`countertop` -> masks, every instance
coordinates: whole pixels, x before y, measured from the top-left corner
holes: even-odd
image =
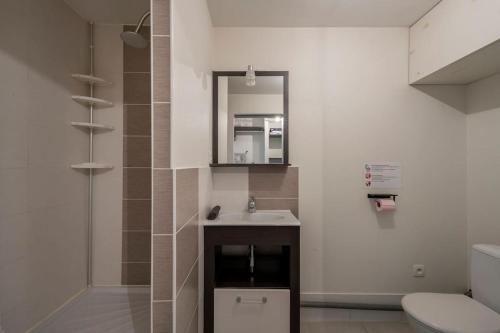
[[[229,212],[220,214],[216,220],[203,220],[203,225],[212,227],[223,226],[295,226],[300,227],[300,221],[292,214],[290,210],[257,210],[257,213],[237,213]]]

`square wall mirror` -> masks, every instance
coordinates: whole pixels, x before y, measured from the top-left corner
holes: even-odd
[[[212,166],[288,165],[288,72],[276,71],[255,71],[255,80],[249,80],[244,72],[213,72],[213,161]]]

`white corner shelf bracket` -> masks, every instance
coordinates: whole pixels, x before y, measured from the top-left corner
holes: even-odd
[[[101,86],[110,85],[111,83],[104,79],[94,75],[94,22],[89,22],[90,34],[90,74],[71,74],[73,78],[81,82],[89,85],[89,96],[74,95],[70,97],[76,102],[87,105],[89,112],[89,122],[71,122],[71,126],[89,129],[89,151],[88,162],[70,165],[72,169],[88,170],[89,180],[88,216],[87,233],[88,237],[87,242],[87,286],[90,287],[93,285],[93,194],[93,178],[95,170],[108,170],[113,169],[113,165],[105,163],[96,163],[93,159],[93,140],[94,130],[114,130],[113,126],[94,123],[93,114],[95,108],[113,107],[113,102],[94,97],[94,86]]]

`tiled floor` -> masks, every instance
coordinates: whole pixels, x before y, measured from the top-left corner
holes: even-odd
[[[395,311],[381,311],[359,310],[335,309],[309,308],[301,308],[301,333],[413,333],[409,325],[403,312]]]
[[[327,322],[305,323],[302,324],[301,333],[413,333],[413,332],[407,323],[395,322],[355,322],[353,321],[349,322],[336,321],[332,322]]]
[[[37,329],[32,333],[149,333],[150,323],[150,293],[149,288],[93,288],[69,304],[46,322],[43,326]],[[301,308],[301,333],[413,333],[408,324],[404,312],[394,311],[377,311],[317,308]]]
[[[121,287],[119,288],[92,288],[66,306],[32,333],[35,333],[140,333],[149,333],[150,329],[150,292],[149,288],[129,288]]]

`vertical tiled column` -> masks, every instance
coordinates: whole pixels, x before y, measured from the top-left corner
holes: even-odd
[[[124,104],[124,126],[123,149],[124,164],[123,181],[124,186],[122,232],[122,276],[121,280],[123,285],[149,285],[151,268],[151,130],[151,81],[150,48],[140,49],[134,48],[124,44],[123,54]],[[150,32],[147,26],[142,31],[144,37],[149,38]],[[123,30],[134,30],[134,26],[125,26]]]
[[[152,99],[153,103],[152,120],[152,129],[153,173],[152,182],[153,186],[152,215],[153,224],[152,235],[152,333],[172,333],[174,328],[173,312],[174,289],[173,284],[174,279],[173,272],[174,268],[173,258],[174,234],[173,185],[174,181],[170,161],[170,10],[170,0],[151,0],[152,20]]]
[[[197,332],[198,314],[197,316],[199,295],[198,286],[198,275],[199,251],[198,247],[199,227],[199,169],[195,168],[175,170],[176,178],[175,194],[176,198],[175,209],[176,214],[175,225],[176,229],[175,233],[176,259],[175,271],[176,281],[175,285],[176,289],[175,295],[176,297],[175,305],[176,333],[184,333]]]

